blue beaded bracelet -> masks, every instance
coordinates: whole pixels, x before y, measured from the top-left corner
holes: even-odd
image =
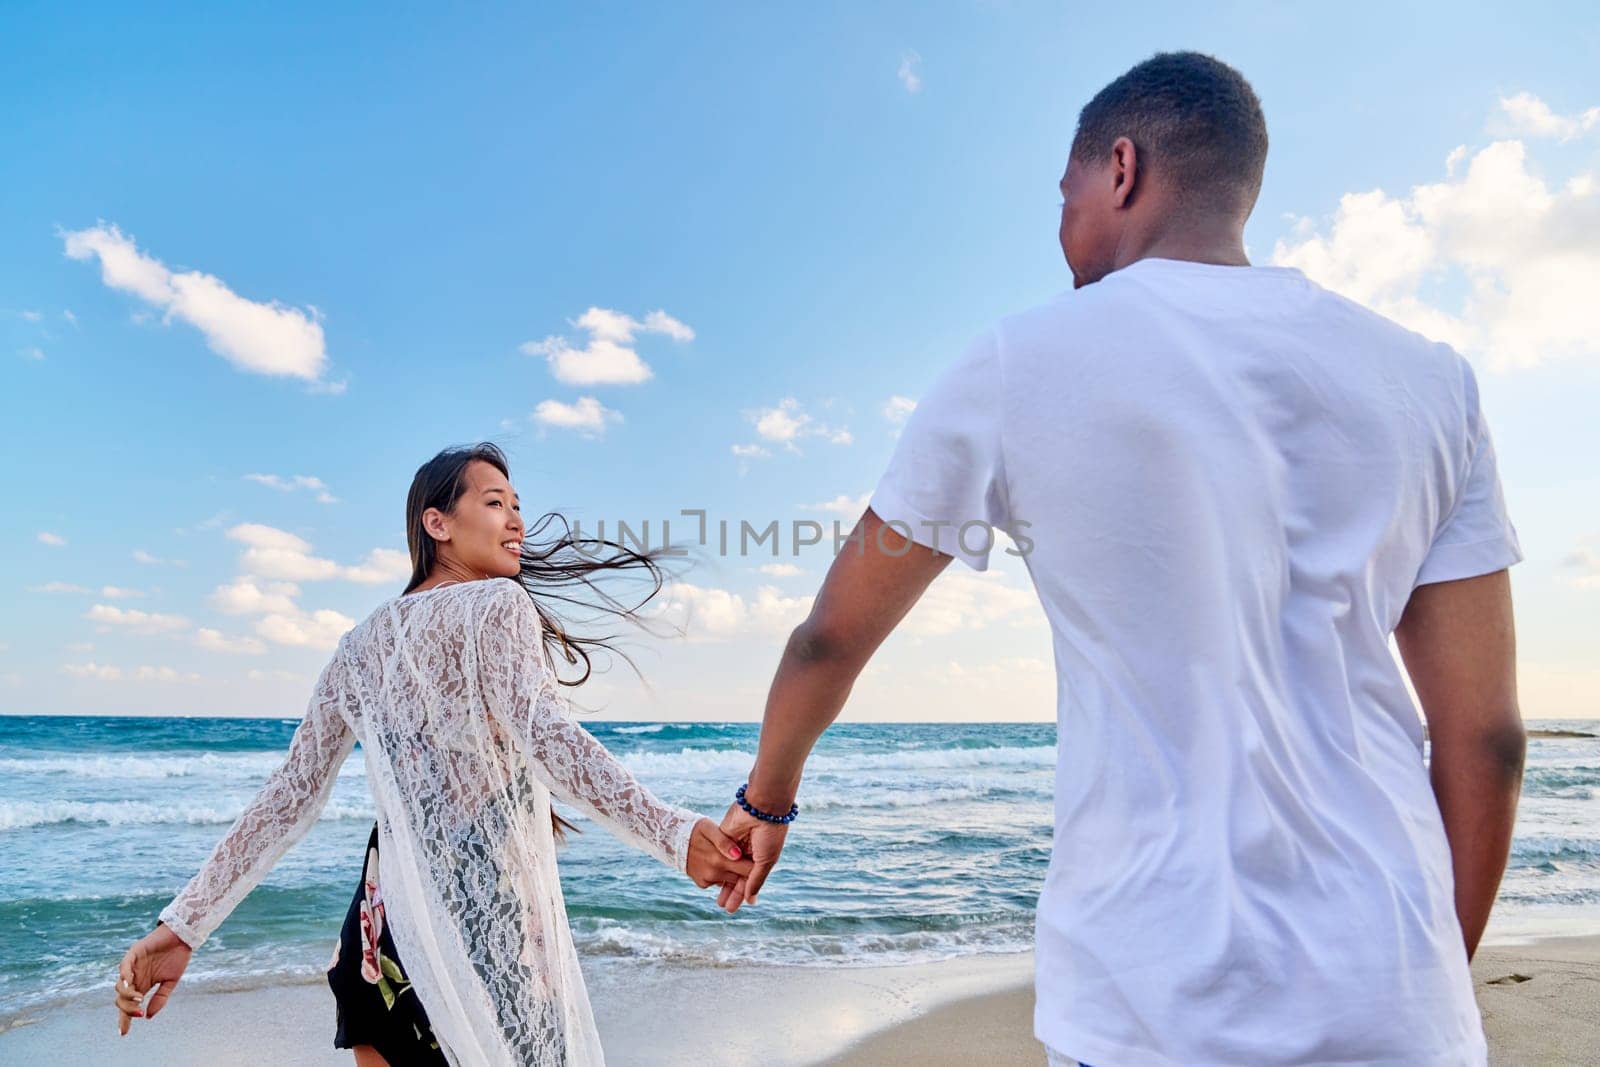
[[[746,791],[748,782],[740,786],[736,792],[735,797],[737,803],[746,813],[760,820],[775,824],[786,825],[793,822],[798,815],[800,810],[797,804],[793,804],[786,815],[777,815],[758,810],[746,800]]]

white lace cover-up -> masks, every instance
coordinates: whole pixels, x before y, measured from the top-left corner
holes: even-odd
[[[387,921],[402,962],[447,1057],[456,1064],[601,1065],[604,1059],[565,915],[550,818],[551,792],[626,841],[682,872],[696,813],[661,803],[567,714],[566,701],[541,649],[539,617],[526,592],[512,579],[489,579],[444,586],[390,600],[343,637],[319,681],[284,762],[235,822],[196,876],[161,913],[161,921],[196,948],[319,817],[343,760],[360,740],[377,812]]]

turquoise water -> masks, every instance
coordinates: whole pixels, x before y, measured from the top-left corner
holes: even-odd
[[[561,853],[563,883],[579,951],[587,956],[671,960],[708,965],[750,960],[803,966],[907,962],[1031,948],[1032,911],[1049,856],[1055,727],[1029,724],[841,724],[825,735],[808,770],[803,818],[759,907],[728,918],[687,881],[591,827]],[[17,1013],[60,997],[109,990],[119,955],[195,870],[280,758],[295,726],[294,720],[3,717],[0,724],[0,1024]],[[325,966],[355,882],[373,815],[359,755],[343,768],[323,818],[195,956],[188,978],[251,984],[316,973]],[[1501,939],[1600,930],[1600,739],[1533,738],[1513,855],[1490,936]],[[718,817],[751,763],[756,725],[588,723],[588,727],[660,795]],[[1529,726],[1593,729],[1596,724],[1541,722]]]

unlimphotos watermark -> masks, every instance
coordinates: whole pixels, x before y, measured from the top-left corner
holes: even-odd
[[[760,525],[747,520],[709,519],[706,509],[681,509],[678,518],[695,520],[694,544],[702,548],[715,547],[718,556],[742,558],[759,555],[782,558],[785,543],[790,557],[798,557],[803,549],[830,542],[835,557],[853,544],[858,554],[865,554],[868,539],[865,529],[855,522],[846,527],[838,520],[831,520],[831,531],[819,521],[808,519],[772,520]],[[1012,543],[1004,550],[1007,555],[1026,557],[1035,545],[1025,532],[1032,524],[1018,519],[1001,528],[984,520],[923,520],[916,524],[892,518],[878,527],[874,539],[876,550],[895,557],[908,553],[913,542],[950,554],[987,555],[995,546],[1001,533]],[[642,553],[654,551],[666,556],[688,556],[689,548],[672,540],[671,519],[661,518],[657,527],[648,519],[633,523],[616,520],[609,541]],[[588,554],[581,522],[575,519],[570,526],[578,552]],[[607,522],[599,519],[587,544],[607,540]],[[890,544],[883,532],[892,528],[903,542]],[[652,529],[660,530],[660,541],[652,540]]]

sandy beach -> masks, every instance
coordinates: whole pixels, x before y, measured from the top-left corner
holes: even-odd
[[[983,1064],[987,1067],[1042,1064],[1043,1052],[1031,1035],[1031,956],[1022,953],[891,968],[807,969],[744,966],[713,968],[598,961],[585,967],[609,1062],[617,1067],[768,1064],[772,1067],[880,1067]],[[0,1035],[0,1064],[56,1062],[68,1049],[76,1060],[134,1065],[269,1064],[349,1064],[349,1055],[331,1049],[332,1003],[324,985],[311,982],[265,989],[183,989],[162,1016],[118,1040],[108,994],[105,1005],[62,1005]],[[1482,949],[1472,967],[1494,1065],[1591,1065],[1600,1047],[1600,936]],[[737,1024],[737,1008],[755,998],[764,1004],[760,1028]]]
[[[1546,940],[1522,947],[1482,947],[1473,962],[1474,983],[1494,1067],[1591,1065],[1600,1060],[1600,936]],[[982,1063],[989,1067],[1043,1064],[1043,1050],[1031,1036],[1033,999],[1031,986],[1026,983],[957,1001],[864,1040],[843,1054],[826,1061],[828,1067],[937,1067]]]

